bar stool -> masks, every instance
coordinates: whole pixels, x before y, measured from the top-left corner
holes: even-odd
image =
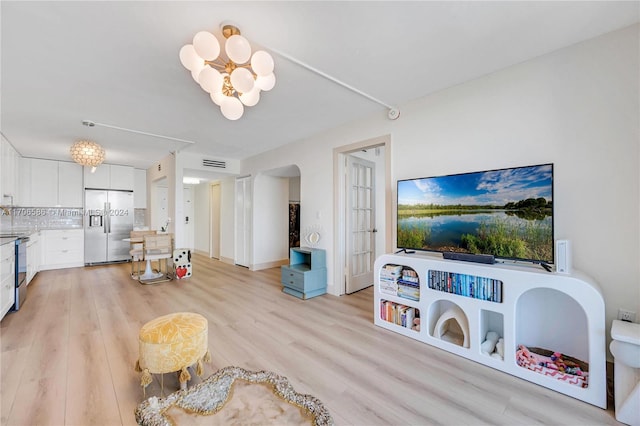
[[[168,269],[168,259],[172,257],[172,235],[168,234],[158,234],[154,235],[143,235],[144,246],[143,250],[146,263],[145,273],[139,277],[139,282],[143,284],[152,284],[171,280]],[[151,261],[158,260],[158,272],[154,272],[151,267]],[[162,272],[162,260],[164,260],[165,268],[165,272]]]
[[[143,230],[139,231],[130,231],[130,242],[131,244],[129,253],[131,257],[131,277],[137,280],[140,276],[140,264],[144,259],[144,239],[143,239],[145,235],[153,235],[157,234],[157,230]],[[136,263],[136,271],[134,274],[134,263]]]

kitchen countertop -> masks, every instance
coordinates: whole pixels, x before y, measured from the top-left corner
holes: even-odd
[[[19,227],[21,228],[13,227],[15,228],[0,229],[0,237],[10,235],[30,235],[37,232],[41,231],[50,230],[83,230],[83,227],[39,227],[29,228]]]
[[[49,230],[84,230],[80,227],[48,227],[46,228],[39,228],[35,229],[23,228],[12,228],[0,230],[0,245],[14,242],[17,238],[25,236],[30,236],[40,231]]]

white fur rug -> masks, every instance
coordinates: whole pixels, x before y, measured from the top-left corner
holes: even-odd
[[[226,367],[199,384],[186,391],[178,391],[165,398],[149,398],[139,405],[135,412],[138,424],[146,426],[193,425],[227,425],[231,424],[254,425],[333,425],[333,420],[321,401],[310,395],[298,394],[285,377],[266,371],[251,372],[238,367]]]

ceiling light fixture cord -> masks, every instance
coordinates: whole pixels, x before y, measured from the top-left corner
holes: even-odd
[[[399,116],[399,109],[380,100],[342,81],[310,65],[295,58],[288,54],[273,48],[269,47],[269,50],[281,57],[290,61],[337,84],[376,103],[385,107],[389,110],[388,114],[390,119],[397,119]]]
[[[102,123],[95,122],[90,120],[83,120],[82,124],[86,126],[91,127],[97,126],[115,129],[133,133],[165,139],[171,140],[184,143],[191,144],[195,144],[196,142],[188,140],[167,136],[146,132],[133,129],[125,128]]]

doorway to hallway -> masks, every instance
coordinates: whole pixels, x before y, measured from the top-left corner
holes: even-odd
[[[392,212],[390,174],[390,135],[379,137],[334,149],[334,200],[336,208],[334,218],[334,262],[335,267],[334,284],[341,294],[350,294],[373,285],[373,267],[375,260],[379,255],[391,251],[391,226]]]

